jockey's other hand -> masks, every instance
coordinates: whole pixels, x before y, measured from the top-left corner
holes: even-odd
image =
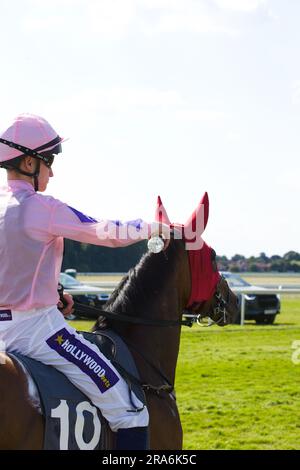
[[[62,313],[65,317],[73,313],[74,311],[74,307],[73,309],[74,303],[74,302],[73,298],[71,294],[63,293],[64,304],[60,299],[57,305],[58,308]]]

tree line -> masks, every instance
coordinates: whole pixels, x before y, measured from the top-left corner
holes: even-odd
[[[74,268],[79,272],[126,272],[131,268],[137,264],[143,254],[147,249],[147,242],[144,240],[127,247],[115,248],[110,248],[81,243],[66,239],[64,253],[62,269]]]
[[[258,257],[252,256],[247,258],[243,255],[237,254],[230,259],[225,256],[221,256],[217,257],[218,261],[218,266],[220,270],[227,270],[233,272],[300,272],[300,253],[293,251],[289,251],[282,256],[277,255],[273,255],[269,257],[262,251]]]
[[[147,242],[144,240],[128,247],[116,248],[109,248],[81,243],[70,240],[65,240],[65,249],[62,269],[73,268],[80,272],[126,272],[131,268],[136,265],[143,254],[147,249]],[[269,257],[263,252],[257,257],[253,256],[247,257],[237,254],[229,258],[225,256],[217,256],[218,268],[223,271],[240,272],[300,272],[300,253],[294,251],[290,251],[282,256],[274,255]]]

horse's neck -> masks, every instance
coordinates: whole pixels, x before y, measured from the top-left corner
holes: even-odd
[[[120,322],[114,322],[113,327],[118,334],[126,341],[133,346],[132,351],[139,365],[141,375],[144,374],[152,376],[153,380],[158,379],[157,374],[152,375],[154,371],[147,365],[145,360],[135,351],[139,351],[167,377],[170,382],[174,383],[175,377],[175,372],[179,350],[181,326],[147,326],[142,324],[143,318],[162,322],[170,320],[180,320],[182,310],[184,306],[186,291],[184,287],[187,283],[189,278],[188,264],[183,250],[178,254],[179,248],[172,254],[177,257],[173,259],[172,270],[168,272],[168,279],[159,285],[156,285],[147,302],[146,303],[144,298],[138,296],[128,305],[121,309],[123,314],[132,315],[133,311],[141,320],[141,324],[136,325]],[[141,279],[144,285],[145,280]]]
[[[151,381],[151,375],[155,381],[159,383],[159,377],[155,372],[153,375],[153,368],[149,366],[148,361],[161,371],[171,383],[174,383],[180,340],[180,325],[176,326],[152,326],[139,324],[137,325],[130,325],[119,322],[114,322],[113,328],[128,344],[138,364],[142,379]],[[167,299],[163,307],[159,312],[153,310],[153,314],[145,316],[145,318],[157,321],[170,319],[170,313],[172,313],[173,320],[178,319],[178,304],[177,299]],[[149,308],[147,313],[151,313]],[[124,310],[124,314],[128,313]]]

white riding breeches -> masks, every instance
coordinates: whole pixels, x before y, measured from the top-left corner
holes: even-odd
[[[148,411],[134,394],[133,401],[136,408],[141,408],[141,411],[133,412],[133,406],[130,400],[127,384],[111,363],[99,350],[96,346],[88,341],[64,320],[63,316],[56,306],[52,306],[24,312],[8,311],[0,311],[0,341],[3,349],[9,352],[15,351],[46,364],[54,367],[61,372],[99,408],[114,432],[121,428],[143,427],[148,426],[149,420]]]

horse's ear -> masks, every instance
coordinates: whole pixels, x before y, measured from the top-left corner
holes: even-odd
[[[158,196],[157,200],[157,204],[155,214],[155,221],[167,224],[167,225],[171,225],[171,223],[168,216],[166,211],[162,203],[160,196]]]
[[[188,233],[195,233],[199,231],[198,235],[201,235],[204,231],[206,227],[208,219],[209,213],[209,201],[207,192],[205,192],[203,196],[196,209],[189,218],[184,225],[185,231]]]

